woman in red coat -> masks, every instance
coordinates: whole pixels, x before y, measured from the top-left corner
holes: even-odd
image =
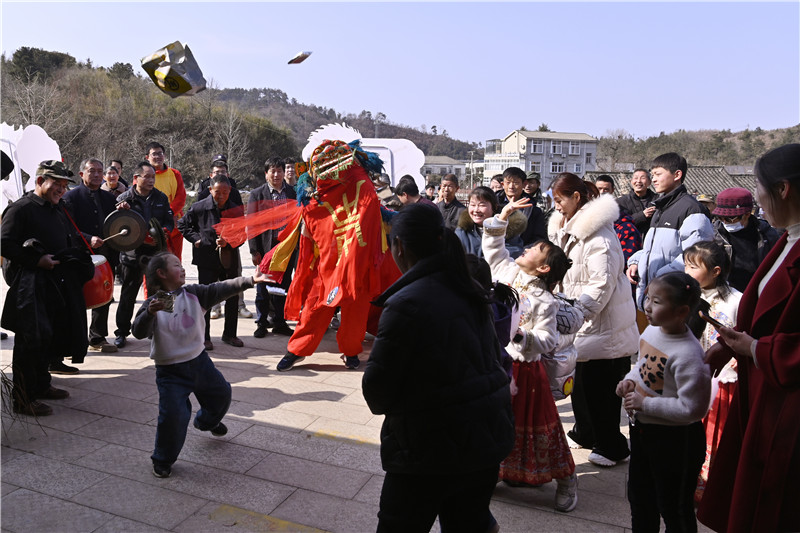
[[[762,263],[747,287],[741,300],[736,328],[720,328],[720,343],[709,349],[706,358],[714,372],[733,356],[738,359],[739,383],[723,433],[718,453],[711,467],[708,484],[698,514],[700,521],[716,531],[800,531],[800,317],[800,211],[800,144],[789,144],[770,151],[756,162],[755,169],[757,198],[768,222],[775,227],[784,227],[786,231]]]

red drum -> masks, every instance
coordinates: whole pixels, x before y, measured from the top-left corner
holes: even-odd
[[[83,293],[85,300],[87,309],[94,309],[102,306],[108,303],[112,300],[113,296],[114,281],[112,268],[103,255],[91,255],[95,269],[93,279],[86,282],[83,288]]]

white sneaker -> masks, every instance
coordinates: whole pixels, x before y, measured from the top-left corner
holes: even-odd
[[[612,460],[595,452],[591,452],[588,457],[588,460],[592,463],[599,466],[607,467],[611,467],[617,465],[617,461]]]
[[[254,314],[243,305],[241,305],[238,310],[238,314],[240,318],[252,318]]]
[[[212,320],[221,318],[222,315],[221,310],[219,306],[215,306],[211,309],[210,313],[210,317]]]
[[[575,472],[569,477],[556,480],[558,484],[555,499],[554,509],[560,512],[570,512],[576,508],[578,500],[577,487],[578,487],[577,476]]]

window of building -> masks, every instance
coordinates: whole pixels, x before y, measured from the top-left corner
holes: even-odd
[[[539,154],[543,153],[543,146],[544,144],[543,140],[533,140],[531,146],[531,153],[535,154]]]
[[[460,176],[460,170],[462,169],[458,168],[455,168],[453,173],[457,176]]]
[[[572,155],[579,155],[580,153],[580,143],[576,141],[570,141],[569,146],[569,154]]]
[[[562,142],[560,141],[551,141],[551,154],[562,154]]]
[[[582,164],[577,163],[573,165],[573,172],[576,174],[578,174],[582,172]]]
[[[565,166],[563,162],[551,162],[550,168],[550,172],[553,173],[559,173],[564,172],[564,170]]]
[[[531,162],[530,167],[530,171],[535,172],[541,173],[541,162]]]
[[[586,156],[586,164],[591,164],[592,160],[592,153],[588,153],[587,151]]]

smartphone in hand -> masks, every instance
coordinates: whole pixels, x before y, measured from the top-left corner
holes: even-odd
[[[701,318],[713,326],[718,330],[725,326],[721,322],[711,317],[706,310],[697,311]]]

